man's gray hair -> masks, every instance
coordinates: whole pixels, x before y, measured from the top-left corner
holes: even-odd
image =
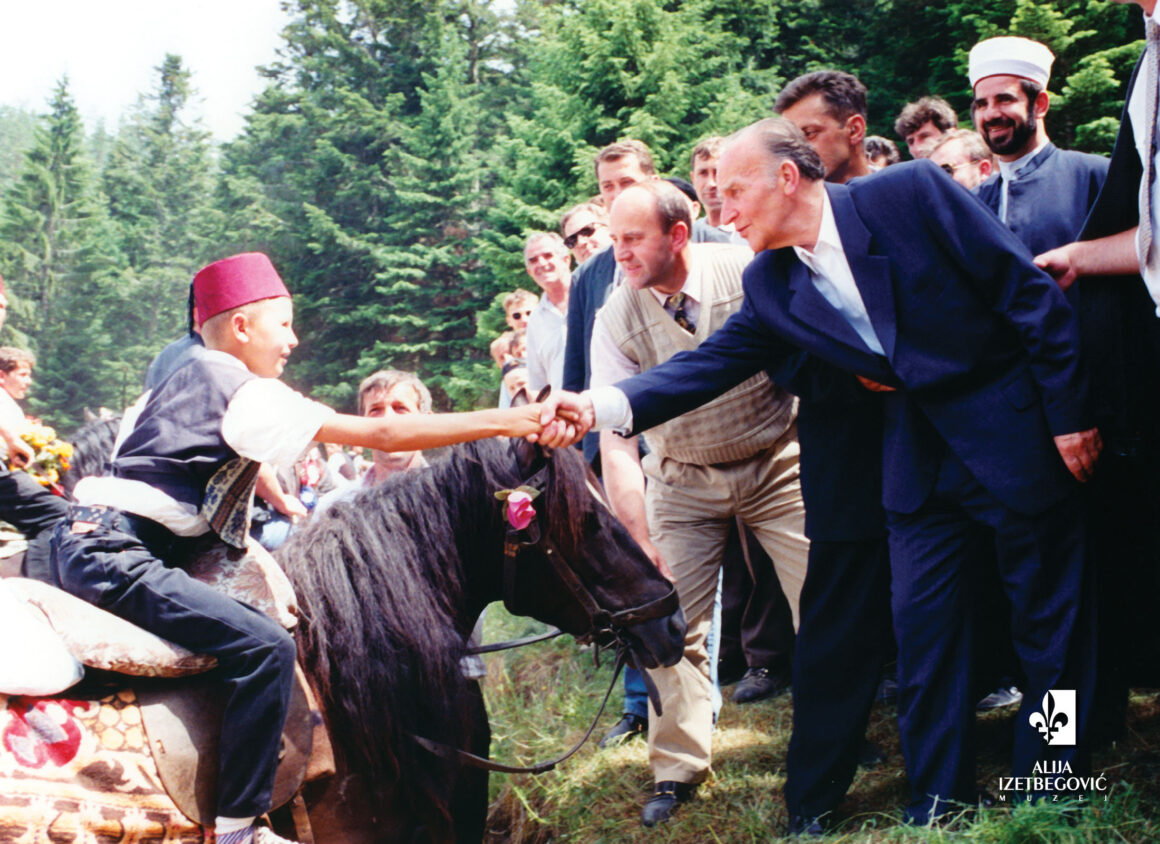
[[[525,257],[529,248],[534,244],[543,240],[551,241],[554,251],[558,254],[563,255],[567,255],[569,251],[565,245],[561,236],[553,232],[548,232],[541,231],[531,233],[525,241],[524,250]]]
[[[367,396],[373,392],[388,392],[399,384],[405,384],[410,386],[416,391],[419,400],[418,404],[420,413],[430,413],[432,409],[432,400],[430,392],[423,382],[412,372],[389,369],[390,370],[380,370],[366,377],[359,385],[358,394],[360,415],[366,414]]]
[[[608,220],[607,210],[600,204],[591,201],[587,201],[573,206],[564,213],[561,218],[560,224],[561,234],[566,228],[569,220],[577,214],[584,212],[591,214],[596,221],[602,223],[607,224]]]
[[[788,119],[777,117],[763,119],[739,131],[729,138],[730,144],[740,136],[752,133],[756,138],[765,152],[778,161],[786,160],[793,161],[803,178],[813,181],[821,181],[825,175],[825,167],[817,151],[810,145],[802,131]]]
[[[949,143],[955,141],[961,141],[964,152],[972,163],[986,160],[994,163],[994,155],[979,133],[971,130],[961,129],[952,129],[944,134],[931,149],[931,153]]]

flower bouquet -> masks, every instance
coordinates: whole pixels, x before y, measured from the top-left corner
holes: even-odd
[[[22,434],[21,439],[28,444],[34,453],[33,459],[25,466],[21,468],[36,479],[39,483],[58,494],[63,494],[58,482],[61,475],[68,470],[73,451],[72,445],[57,438],[55,430],[51,427],[34,421],[26,432]]]

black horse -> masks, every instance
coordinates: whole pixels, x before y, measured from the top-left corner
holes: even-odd
[[[416,737],[486,757],[491,736],[478,683],[464,679],[459,665],[475,621],[488,603],[502,599],[512,612],[535,617],[580,638],[610,631],[631,646],[639,665],[674,665],[682,654],[685,626],[672,589],[611,513],[579,453],[568,448],[549,455],[521,440],[486,440],[453,448],[430,468],[401,475],[313,518],[277,555],[295,585],[303,617],[298,636],[301,662],[318,694],[338,759],[340,774],[306,794],[318,842],[479,842],[486,818],[487,773],[461,765],[454,753],[432,753]],[[106,471],[117,422],[98,419],[75,434],[73,467],[65,480],[69,491],[81,477]],[[495,492],[530,483],[540,489],[535,522],[518,534],[507,524]]]
[[[486,772],[463,767],[453,754],[439,755],[421,747],[414,737],[487,755],[489,732],[478,684],[464,679],[460,667],[468,635],[486,604],[503,598],[511,611],[532,616],[579,637],[592,634],[594,613],[599,627],[608,627],[609,614],[629,610],[617,635],[631,646],[641,666],[674,665],[682,653],[685,624],[666,581],[608,509],[577,451],[567,448],[549,456],[523,441],[488,440],[452,448],[448,456],[428,469],[401,475],[325,512],[294,537],[277,555],[295,585],[304,615],[299,638],[303,666],[316,687],[339,759],[340,777],[309,803],[318,841],[480,841],[486,814]],[[518,535],[507,523],[494,493],[530,483],[541,488],[534,525]],[[578,589],[549,557],[562,558],[583,586]],[[664,605],[663,614],[632,609]]]

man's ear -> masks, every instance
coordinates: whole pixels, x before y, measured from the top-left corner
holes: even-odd
[[[994,167],[992,163],[989,159],[982,159],[979,163],[979,173],[985,178],[989,176],[993,171]]]
[[[778,175],[784,178],[785,184],[782,189],[785,195],[789,196],[797,192],[801,182],[801,177],[800,172],[796,164],[791,160],[787,158],[781,161],[777,168]]]
[[[866,120],[862,115],[856,114],[848,118],[846,124],[846,130],[851,144],[860,144],[864,141],[866,132]]]
[[[684,249],[689,242],[690,238],[690,228],[682,221],[674,222],[668,233],[671,241],[671,248],[674,253],[679,252]]]
[[[1034,112],[1037,118],[1041,119],[1048,113],[1050,106],[1050,96],[1046,89],[1038,93],[1033,104]]]

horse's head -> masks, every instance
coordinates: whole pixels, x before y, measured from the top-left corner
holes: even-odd
[[[537,617],[581,639],[604,645],[621,642],[629,646],[642,667],[672,666],[683,652],[686,625],[673,585],[660,573],[612,513],[596,479],[575,449],[550,451],[522,440],[512,440],[509,449],[519,482],[513,489],[535,496],[530,505],[535,512],[529,517],[526,503],[513,507],[510,495],[502,502],[507,530],[503,569],[503,598],[510,612]]]

